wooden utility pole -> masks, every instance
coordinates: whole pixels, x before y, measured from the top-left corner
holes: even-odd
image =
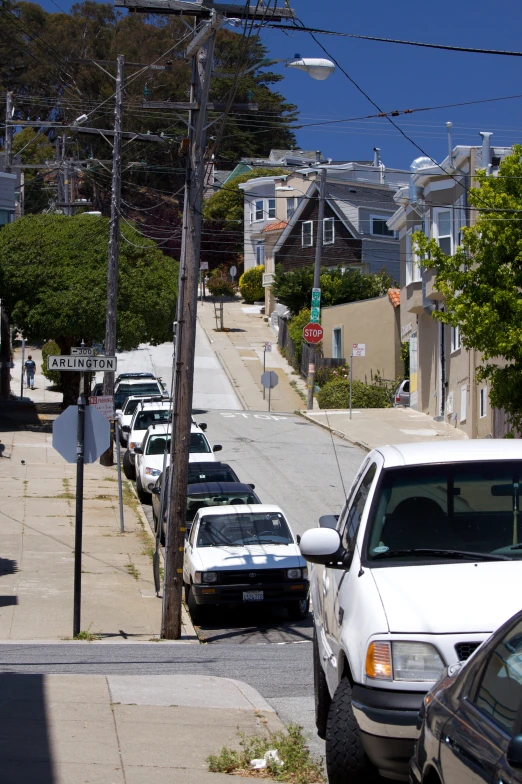
[[[116,353],[116,329],[120,227],[121,177],[122,125],[122,121],[124,90],[124,71],[125,59],[123,55],[117,55],[117,73],[116,80],[112,180],[111,208],[108,261],[105,354],[113,357]],[[103,395],[114,396],[114,373],[104,373]],[[100,464],[107,466],[113,465],[113,442],[111,436],[111,444],[109,448],[100,458]]]
[[[319,194],[317,224],[315,256],[314,273],[314,280],[313,285],[314,289],[320,289],[320,279],[321,263],[323,240],[324,212],[326,193],[326,187],[327,167],[321,168],[319,183]],[[316,351],[315,345],[310,345],[308,375],[307,382],[308,386],[307,395],[307,409],[312,411],[313,405],[315,382],[315,373]]]
[[[11,349],[11,334],[9,316],[4,306],[4,299],[2,299],[0,305],[0,399],[8,399],[10,394]],[[12,137],[13,131],[12,120],[14,108],[13,103],[13,91],[7,91],[6,98],[5,130],[4,135],[4,171],[11,174],[12,168]]]
[[[192,70],[190,103],[197,107],[190,110],[182,241],[179,277],[173,394],[170,485],[165,552],[165,566],[161,636],[168,639],[177,639],[181,636],[182,576],[186,521],[187,488],[193,387],[197,305],[205,168],[206,132],[206,114],[216,33],[220,20],[214,16],[195,37],[189,47],[192,60]]]

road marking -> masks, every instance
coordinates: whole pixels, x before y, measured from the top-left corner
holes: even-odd
[[[278,416],[266,414],[249,414],[241,412],[237,413],[228,413],[220,412],[220,415],[225,418],[236,418],[234,417],[252,418],[277,421],[289,419],[285,416]]]

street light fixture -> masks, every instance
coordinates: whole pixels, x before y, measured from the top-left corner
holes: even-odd
[[[302,58],[298,53],[293,58],[286,61],[285,62],[286,67],[295,68],[307,72],[312,79],[319,80],[325,80],[332,74],[335,69],[334,63],[329,60],[322,58]]]

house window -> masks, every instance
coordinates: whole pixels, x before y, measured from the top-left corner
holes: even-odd
[[[334,244],[335,240],[334,227],[334,218],[327,218],[323,220],[323,245]]]
[[[451,352],[455,352],[461,348],[460,328],[457,324],[457,326],[451,326]]]
[[[389,229],[387,225],[387,220],[390,218],[383,216],[370,216],[370,232],[372,235],[388,237],[395,237],[395,232]]]
[[[483,386],[480,390],[479,406],[480,418],[485,417],[487,413],[487,388]]]
[[[452,224],[451,215],[451,210],[439,209],[434,211],[434,235],[440,248],[445,254],[449,256],[453,254]]]
[[[262,199],[258,200],[255,200],[252,204],[251,218],[251,222],[262,221],[264,217],[264,212],[263,208],[264,204]]]
[[[297,197],[292,197],[287,199],[286,204],[286,220],[290,220],[294,213],[297,207]]]
[[[306,221],[302,223],[302,247],[308,247],[312,246],[313,242],[313,221]]]
[[[406,285],[415,282],[420,281],[422,277],[422,273],[418,255],[415,251],[412,239],[412,230],[406,234]]]
[[[338,327],[333,329],[332,334],[332,357],[337,359],[342,358],[342,327]]]
[[[0,227],[6,225],[10,222],[10,215],[9,211],[5,210],[0,210]]]
[[[264,242],[258,242],[255,247],[256,266],[261,266],[265,264],[265,246]]]
[[[268,202],[268,208],[267,210],[269,219],[275,219],[276,217],[276,200],[275,198],[271,198],[267,200]]]

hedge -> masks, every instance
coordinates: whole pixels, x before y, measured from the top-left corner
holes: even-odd
[[[61,350],[57,343],[51,339],[46,342],[42,347],[42,364],[41,369],[44,376],[47,379],[55,386],[59,388],[61,383],[61,373],[58,371],[52,371],[47,369],[47,357],[50,355],[61,355]]]
[[[352,389],[352,406],[355,408],[389,408],[390,406],[388,390],[384,387],[380,386],[367,385],[360,381],[354,379]],[[349,380],[341,379],[330,381],[322,387],[317,396],[318,404],[321,409],[345,409],[349,408],[350,395],[350,387]]]

